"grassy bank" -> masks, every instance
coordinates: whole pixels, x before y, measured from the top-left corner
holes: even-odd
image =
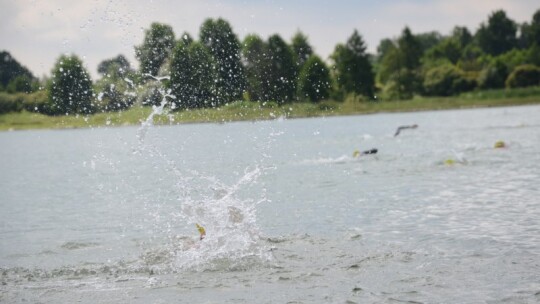
[[[214,109],[202,109],[171,112],[155,117],[155,124],[169,124],[207,122],[219,122],[274,119],[280,117],[293,118],[344,115],[353,115],[383,112],[399,112],[433,110],[524,105],[529,104],[540,104],[540,87],[522,89],[481,91],[448,98],[436,97],[432,98],[420,97],[405,101],[357,102],[350,100],[344,102],[326,101],[319,103],[294,103],[279,107],[272,103],[238,102]],[[68,128],[81,128],[107,126],[137,125],[146,119],[151,112],[151,108],[135,106],[126,111],[102,113],[86,116],[81,115],[65,116],[49,116],[25,111],[8,113],[0,115],[0,131],[10,130]]]

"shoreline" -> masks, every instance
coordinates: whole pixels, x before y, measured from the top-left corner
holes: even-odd
[[[288,119],[345,116],[356,116],[387,113],[400,113],[451,110],[460,110],[482,108],[523,106],[530,105],[540,105],[540,96],[526,96],[528,97],[466,100],[462,98],[449,98],[415,99],[407,101],[345,103],[333,101],[327,101],[315,104],[311,103],[296,103],[288,104],[277,107],[265,107],[258,103],[252,102],[238,102],[213,109],[200,109],[166,113],[155,117],[154,126],[205,123],[214,123],[219,124],[232,122],[251,121],[251,122],[273,120],[282,117]],[[54,130],[136,126],[141,124],[150,114],[152,108],[135,106],[124,111],[99,113],[86,116],[81,115],[49,116],[25,111],[0,115],[0,132],[4,132],[28,130]]]

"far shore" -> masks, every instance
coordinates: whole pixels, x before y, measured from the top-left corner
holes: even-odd
[[[273,103],[263,103],[240,101],[223,106],[219,108],[176,111],[170,111],[154,117],[154,125],[170,125],[190,123],[223,123],[237,121],[249,121],[270,120],[282,117],[287,119],[296,118],[321,117],[383,113],[426,111],[512,106],[540,104],[540,95],[518,97],[511,97],[481,98],[477,97],[417,98],[406,101],[389,101],[375,102],[371,101],[355,102],[351,101],[347,102],[325,101],[318,103],[293,103],[277,106]],[[26,130],[33,129],[55,129],[86,128],[139,125],[146,120],[152,111],[151,107],[134,106],[126,110],[118,112],[107,112],[88,115],[47,116],[42,114],[23,111],[15,113],[0,114],[0,131]]]

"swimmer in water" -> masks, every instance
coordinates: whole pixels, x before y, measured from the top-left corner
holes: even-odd
[[[498,141],[494,144],[494,148],[504,148],[506,147],[506,143],[504,141],[500,140]]]
[[[199,232],[200,236],[200,240],[203,240],[205,238],[206,234],[204,227],[203,227],[196,223],[197,224],[195,224]]]
[[[394,137],[395,137],[400,134],[401,130],[406,129],[415,129],[419,126],[416,124],[412,124],[414,125],[410,125],[402,126],[398,127],[395,134],[394,133]]]
[[[356,149],[353,153],[353,157],[355,158],[360,156],[361,155],[375,154],[379,151],[377,150],[379,149],[373,148],[372,149],[361,152],[357,150]]]

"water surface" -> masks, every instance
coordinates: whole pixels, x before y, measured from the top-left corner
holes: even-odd
[[[540,106],[517,107],[268,121],[150,127],[142,140],[139,127],[0,133],[0,263],[1,273],[0,302],[169,303],[396,303],[537,303],[540,299]],[[194,221],[202,221],[207,229],[207,239],[199,241]],[[396,126],[415,123],[420,127],[393,137]],[[378,154],[354,157],[352,152],[378,148]],[[504,140],[507,148],[493,149],[494,142]]]

